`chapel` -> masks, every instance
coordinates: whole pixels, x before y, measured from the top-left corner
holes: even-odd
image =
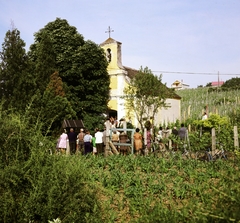
[[[128,112],[124,105],[124,100],[122,97],[124,94],[124,90],[125,86],[129,83],[130,79],[134,77],[139,70],[123,65],[122,62],[122,53],[121,49],[122,43],[113,39],[109,35],[109,38],[99,45],[105,50],[106,56],[109,63],[107,70],[110,77],[110,100],[108,104],[109,109],[107,114],[109,117],[113,117],[119,120],[124,118],[127,121],[131,120],[132,124],[137,127],[139,126],[136,119],[132,113],[130,118],[127,116]],[[180,116],[181,106],[181,97],[174,93],[169,89],[170,97],[165,102],[170,106],[167,108],[162,108],[155,117],[152,117],[156,126],[171,123],[177,121],[175,120],[180,120],[181,114]],[[167,88],[165,85],[162,86]]]

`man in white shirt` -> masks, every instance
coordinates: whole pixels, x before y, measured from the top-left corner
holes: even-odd
[[[202,118],[202,120],[206,120],[207,119],[207,115],[206,112],[205,112]]]
[[[102,154],[104,153],[103,148],[103,133],[100,131],[99,130],[97,127],[95,131],[95,136],[96,140],[95,142],[96,144],[97,154]]]

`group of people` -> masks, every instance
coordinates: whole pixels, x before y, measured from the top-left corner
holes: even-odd
[[[164,130],[161,126],[157,134],[157,141],[162,144],[165,138],[168,144],[168,139],[171,133],[173,135],[176,140],[174,141],[173,142],[172,146],[174,150],[177,150],[178,146],[178,144],[176,142],[177,139],[180,139],[180,141],[185,141],[187,136],[187,129],[184,125],[183,122],[178,130],[176,126],[173,127],[172,132],[168,127]]]
[[[57,141],[56,151],[65,154],[69,145],[69,150],[70,154],[77,154],[79,153],[83,155],[91,154],[95,155],[99,155],[104,154],[104,150],[106,143],[106,128],[103,132],[96,128],[92,135],[89,130],[80,129],[78,133],[73,130],[75,129],[71,128],[68,134],[65,128]],[[147,140],[143,141],[144,138],[142,133],[140,133],[140,129],[137,127],[133,136],[134,144],[134,153],[137,155],[143,153],[143,149],[147,148],[150,152],[152,147],[152,142],[154,141],[154,137],[148,128],[145,136]],[[178,131],[175,126],[171,131],[168,127],[164,129],[160,127],[158,132],[156,138],[159,143],[162,143],[164,138],[167,139],[171,134],[177,138],[181,140],[185,140],[187,131],[187,128],[182,124]],[[128,152],[129,146],[125,145],[120,145],[117,143],[126,143],[130,140],[125,132],[119,132],[114,130],[111,135],[110,139],[112,143],[116,145],[116,149],[118,150],[120,154],[126,155]],[[174,142],[173,147],[178,147]],[[146,142],[146,145],[143,143]]]
[[[103,154],[104,152],[104,141],[105,137],[104,136],[104,132],[99,130],[97,127],[94,132],[91,134],[89,130],[80,129],[79,133],[75,132],[74,128],[70,128],[70,132],[69,130],[68,134],[65,128],[62,133],[58,139],[56,150],[59,153],[66,153],[68,147],[69,145],[69,151],[71,155],[81,153],[82,155],[86,155],[90,153],[94,155],[99,154]]]
[[[168,139],[171,134],[177,139],[179,139],[183,142],[186,138],[187,134],[187,128],[183,125],[185,124],[181,124],[181,126],[178,130],[175,126],[171,131],[169,127],[166,127],[166,129],[163,129],[163,127],[159,127],[159,129],[156,135],[156,140],[159,144],[163,144],[164,139],[166,139],[167,144],[169,143]],[[145,139],[146,145],[143,145],[143,137],[141,133],[140,132],[139,128],[137,128],[134,134],[134,146],[135,154],[138,155],[142,153],[143,153],[143,149],[146,148],[148,152],[151,152],[152,150],[152,142],[156,141],[155,140],[155,138],[153,134],[150,129],[147,129],[146,134],[146,141]],[[173,145],[172,145],[174,149],[177,149],[178,146],[177,143],[173,143]]]

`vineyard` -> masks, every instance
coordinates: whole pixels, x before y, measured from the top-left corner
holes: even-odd
[[[240,98],[240,90],[225,91],[217,90],[218,89],[211,90],[211,88],[204,88],[189,89],[177,91],[177,94],[182,97],[181,104],[181,120],[184,121],[188,119],[201,119],[203,112],[207,109],[209,114],[213,113],[214,114],[218,114],[221,116],[230,116],[239,112]]]
[[[28,114],[19,116],[8,112],[1,112],[1,121],[0,142],[2,147],[0,151],[0,196],[1,200],[0,205],[1,210],[0,215],[1,222],[26,222],[37,223],[41,222],[84,223],[120,223],[193,222],[240,222],[240,167],[239,154],[234,152],[237,148],[233,147],[234,135],[233,126],[230,121],[232,117],[221,115],[236,111],[237,118],[237,105],[239,101],[237,93],[219,93],[222,97],[208,93],[203,89],[196,89],[197,93],[186,91],[181,91],[183,109],[186,118],[192,126],[192,130],[189,136],[192,150],[196,151],[212,142],[209,129],[216,128],[216,139],[222,139],[225,148],[235,154],[234,159],[219,159],[215,161],[206,162],[198,159],[186,159],[179,156],[178,159],[170,156],[166,157],[156,157],[151,152],[148,156],[122,155],[103,156],[61,155],[49,154],[49,148],[54,151],[56,139],[42,135],[41,126],[38,122],[34,127],[28,124]],[[206,103],[211,114],[207,121],[200,138],[198,126],[202,124],[201,115]],[[216,102],[220,100],[220,105]],[[225,109],[221,109],[221,104]],[[191,99],[190,95],[195,98]]]
[[[123,223],[130,222],[231,222],[240,222],[240,216],[240,175],[239,171],[240,163],[230,161],[204,162],[191,159],[187,160],[179,159],[178,160],[158,158],[151,156],[110,156],[106,158],[93,156],[46,156],[30,161],[17,168],[9,167],[1,171],[1,189],[6,188],[1,194],[1,216],[2,222],[25,222],[30,219],[28,222],[46,222],[57,218],[62,222],[119,222]]]

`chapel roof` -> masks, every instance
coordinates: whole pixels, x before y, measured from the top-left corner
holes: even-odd
[[[107,44],[114,43],[123,44],[121,42],[117,41],[110,37],[102,43],[101,42],[100,46]]]

